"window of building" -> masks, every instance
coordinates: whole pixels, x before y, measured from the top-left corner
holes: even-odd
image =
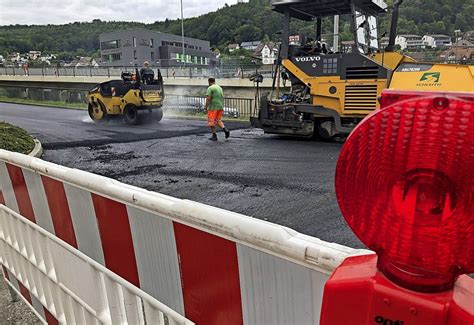
[[[120,40],[111,40],[113,41],[109,41],[101,42],[101,49],[104,50],[120,48],[121,43]]]
[[[153,55],[156,53],[152,52],[151,53],[151,61],[154,61],[155,60],[155,56]]]
[[[102,55],[102,57],[101,57],[103,62],[107,62],[110,63],[114,61],[118,61],[122,59],[122,53],[115,53],[111,54]]]
[[[154,41],[151,37],[150,42],[150,47],[153,48],[154,46]]]
[[[133,57],[134,55],[134,60],[137,60],[137,52],[135,49],[133,53],[134,54]]]
[[[133,37],[133,47],[136,47],[137,45],[136,41],[136,37]]]

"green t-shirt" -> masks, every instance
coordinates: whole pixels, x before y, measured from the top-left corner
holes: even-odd
[[[208,87],[206,96],[210,96],[211,100],[209,105],[208,110],[223,110],[224,106],[224,97],[222,88],[218,85],[214,84]]]

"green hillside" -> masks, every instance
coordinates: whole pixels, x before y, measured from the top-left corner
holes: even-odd
[[[136,22],[106,22],[96,19],[91,22],[81,23],[77,22],[63,25],[51,25],[29,26],[22,25],[0,26],[0,53],[4,55],[9,52],[24,52],[32,49],[50,53],[59,53],[62,58],[75,56],[98,55],[99,44],[98,35],[103,32],[138,27],[176,34],[181,34],[181,24],[179,20],[168,20],[147,24]],[[268,0],[251,0],[251,3],[242,3],[225,7],[198,17],[185,19],[185,32],[186,36],[209,40],[214,47],[224,48],[228,43],[255,40],[278,40],[277,32],[281,29],[281,15],[276,13],[272,12]],[[421,34],[432,33],[452,35],[457,28],[463,31],[474,29],[474,0],[405,0],[401,8],[399,33]],[[311,24],[296,22],[292,25],[292,32],[305,34],[309,33],[314,29]],[[341,30],[343,38],[350,38],[348,18],[342,20]],[[387,15],[381,21],[382,31],[389,31],[388,22],[391,16]],[[328,19],[324,24],[326,32],[331,32],[331,23]]]

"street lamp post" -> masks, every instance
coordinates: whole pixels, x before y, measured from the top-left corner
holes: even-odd
[[[180,0],[181,8],[181,17],[182,41],[182,54],[183,66],[185,66],[186,59],[185,58],[185,52],[184,35],[184,26],[183,9],[183,0]]]

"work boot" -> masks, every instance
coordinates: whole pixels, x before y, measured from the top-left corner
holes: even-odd
[[[217,134],[215,133],[213,133],[211,137],[208,139],[212,141],[217,141],[218,139],[217,138]]]
[[[225,128],[223,130],[225,134],[225,137],[226,139],[229,138],[230,134],[230,131]]]

